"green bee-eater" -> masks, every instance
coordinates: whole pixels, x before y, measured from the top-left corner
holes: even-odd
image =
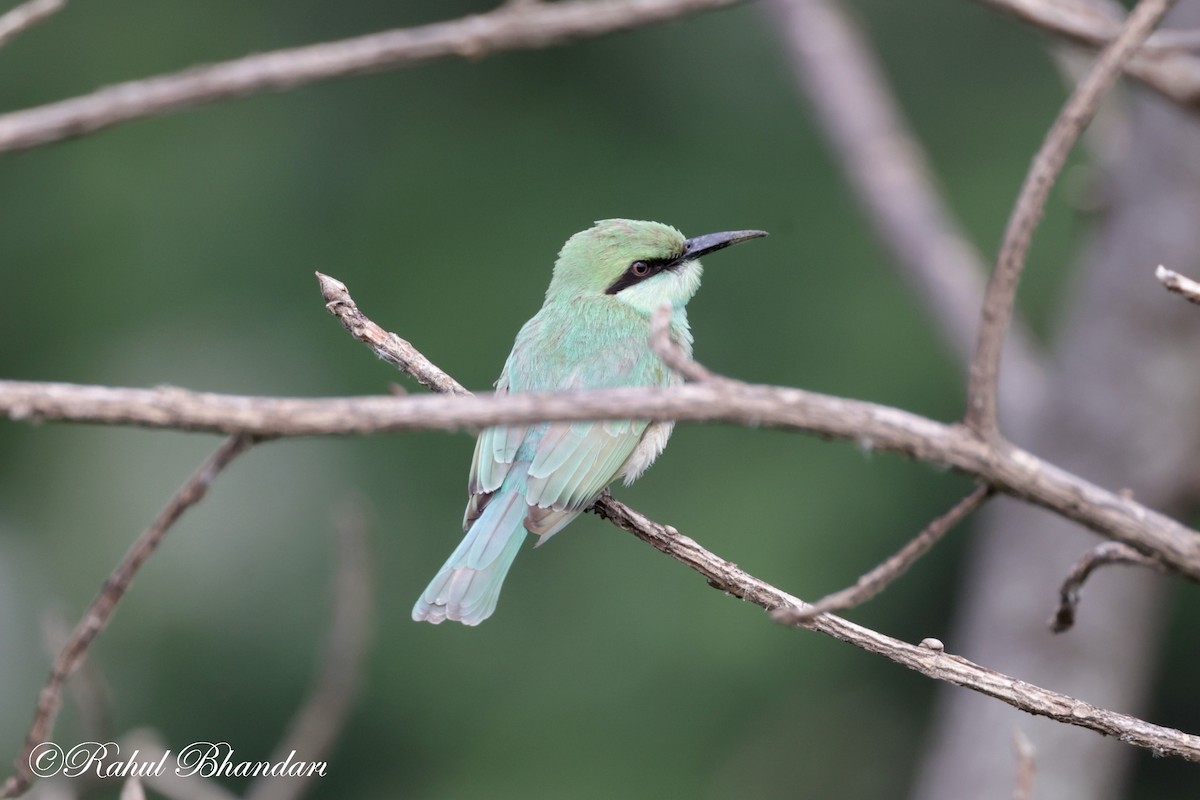
[[[671,337],[690,354],[692,339],[684,307],[700,286],[700,256],[767,233],[754,230],[723,232],[687,239],[677,229],[657,222],[611,219],[572,236],[561,249],[542,308],[522,328],[495,387],[499,393],[677,385],[682,379],[663,364],[649,345],[651,313],[667,303],[672,307]],[[493,614],[503,580],[528,532],[536,535],[540,545],[594,503],[605,488],[620,476],[627,485],[639,477],[663,450],[675,423],[618,420],[494,426],[480,432],[469,476],[469,498],[464,517],[465,537],[414,605],[413,619],[438,623],[448,619],[475,626]]]

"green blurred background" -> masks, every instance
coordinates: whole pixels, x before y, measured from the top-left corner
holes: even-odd
[[[299,396],[383,393],[396,376],[324,313],[312,274],[319,269],[345,281],[364,310],[473,389],[490,387],[521,323],[537,309],[561,241],[598,218],[621,216],[669,221],[690,235],[732,228],[766,228],[772,238],[713,258],[690,312],[700,360],[724,374],[886,402],[943,420],[960,413],[963,382],[956,365],[871,238],[827,153],[764,16],[751,6],[565,47],[448,62],[226,103],[0,159],[0,375],[13,378]],[[228,740],[245,760],[267,759],[307,686],[328,624],[335,513],[351,503],[369,508],[377,594],[376,632],[364,690],[315,798],[897,797],[912,777],[931,715],[935,684],[850,646],[772,625],[758,608],[720,595],[683,567],[589,515],[550,545],[519,557],[495,617],[479,629],[411,623],[411,603],[458,539],[471,436],[432,434],[272,442],[238,461],[146,566],[93,653],[111,688],[115,731],[151,725],[176,748],[196,740]],[[808,599],[847,584],[963,493],[967,481],[889,456],[782,432],[687,424],[649,475],[616,495],[765,579]],[[1,424],[0,453],[0,759],[17,752],[48,663],[39,623],[48,607],[74,620],[133,538],[218,440],[212,436],[54,425]],[[1026,165],[1063,98],[1061,83],[1035,34],[963,0],[854,4],[959,216],[986,252],[994,248]],[[199,62],[452,17],[489,7],[475,2],[169,1],[79,3],[0,51],[0,106],[15,109]],[[854,619],[906,640],[945,635],[965,536],[954,536]],[[1052,330],[1057,290],[1081,221],[1058,194],[1038,239],[1023,300],[1037,330]],[[1185,798],[1179,764],[1146,760],[1138,774],[1152,797]],[[1176,637],[1162,692],[1193,680],[1197,644]],[[55,731],[59,743],[79,740],[78,717],[68,709]],[[1194,590],[1174,625],[1193,628],[1200,615]],[[1174,725],[1200,727],[1194,704]]]

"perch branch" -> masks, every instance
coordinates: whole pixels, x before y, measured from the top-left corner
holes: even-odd
[[[326,401],[232,398],[168,390],[119,390],[52,384],[0,383],[0,410],[22,419],[48,419],[69,410],[75,420],[135,422],[167,427],[170,418],[192,429],[217,422],[274,422],[273,434],[289,427],[307,434],[412,428],[481,426],[526,420],[618,418],[622,417],[714,419],[721,415],[703,406],[715,403],[733,418],[754,423],[805,420],[813,432],[859,441],[876,436],[915,457],[936,461],[948,452],[992,474],[991,485],[1018,495],[1023,488],[1042,498],[1042,502],[1073,518],[1090,520],[1101,530],[1123,530],[1152,551],[1157,546],[1200,573],[1200,536],[1126,498],[1103,492],[1015,448],[992,449],[959,426],[948,426],[881,406],[814,395],[799,390],[756,387],[725,380],[657,392],[630,390],[545,396],[360,398]],[[802,626],[831,635],[927,675],[998,698],[1028,712],[1077,725],[1164,753],[1200,759],[1200,738],[1109,711],[1016,680],[944,652],[899,641],[827,614]],[[658,524],[607,496],[596,503],[592,510],[700,573],[714,586],[770,610],[782,607],[802,608],[801,601],[757,579],[670,528]],[[297,428],[287,421],[290,414],[310,417]],[[1062,493],[1047,504],[1045,492]],[[371,413],[357,420],[352,417],[366,408]],[[435,377],[433,385],[450,385]],[[97,410],[96,398],[107,398]]]
[[[67,0],[30,0],[12,9],[0,16],[0,48],[5,45],[19,34],[42,22],[63,8]]]
[[[1042,216],[1049,193],[1076,141],[1095,113],[1101,100],[1121,73],[1123,66],[1171,8],[1177,0],[1140,0],[1115,39],[1103,50],[1092,69],[1071,95],[1051,127],[1033,162],[1020,191],[1002,241],[995,266],[985,292],[976,351],[969,368],[965,424],[983,438],[998,441],[997,392],[1000,359],[1013,313],[1016,292],[1034,232]]]
[[[169,501],[154,521],[135,541],[122,560],[109,576],[53,663],[49,677],[39,695],[35,715],[21,752],[15,763],[15,774],[8,778],[0,792],[0,797],[14,797],[27,790],[33,778],[28,761],[36,746],[49,739],[56,716],[61,706],[64,683],[80,664],[94,639],[106,625],[140,568],[155,550],[168,531],[184,512],[203,498],[214,480],[227,465],[256,442],[255,436],[235,435],[228,438],[197,470]]]
[[[990,487],[982,486],[977,488],[944,514],[935,519],[899,551],[858,579],[854,585],[833,593],[803,608],[782,608],[775,611],[772,616],[776,621],[793,624],[806,622],[822,614],[843,610],[857,606],[873,598],[904,573],[950,530],[984,503],[992,494]]]
[[[1200,304],[1200,282],[1193,280],[1160,265],[1156,268],[1155,276],[1168,290],[1182,296],[1190,302]]]
[[[1133,565],[1150,568],[1162,572],[1168,572],[1163,563],[1124,544],[1110,541],[1101,543],[1090,550],[1073,566],[1060,588],[1060,604],[1048,624],[1052,632],[1059,633],[1069,630],[1075,623],[1081,592],[1084,584],[1095,570],[1101,567],[1117,564]]]
[[[815,630],[877,654],[931,677],[974,690],[1001,700],[1027,712],[1048,717],[1110,735],[1118,735],[1124,741],[1193,760],[1200,760],[1200,737],[1156,725],[1125,715],[1117,714],[1014,679],[935,648],[908,644],[828,614],[796,626]],[[799,610],[804,602],[754,577],[670,527],[658,524],[605,493],[590,510],[704,576],[711,586],[773,612],[781,608]],[[665,315],[660,313],[657,320],[659,346],[669,356],[686,357],[660,332],[667,329]],[[707,382],[725,388],[737,386],[737,381],[722,379]]]
[[[90,133],[124,122],[166,114],[212,102],[270,91],[282,91],[326,79],[399,68],[451,57],[477,59],[500,52],[543,48],[653,24],[690,14],[730,6],[744,0],[571,0],[567,2],[502,5],[490,12],[414,28],[398,29],[331,42],[273,51],[103,88],[82,96],[0,115],[0,152],[26,149]]]
[[[1000,491],[1050,509],[1104,535],[1156,555],[1184,575],[1200,580],[1200,534],[1126,497],[1104,490],[1013,445],[992,446],[959,425],[940,423],[899,409],[791,388],[755,385],[729,380],[694,383],[667,389],[624,388],[568,393],[462,396],[363,397],[320,399],[266,398],[191,392],[175,388],[135,389],[0,380],[0,414],[26,421],[50,420],[132,425],[156,428],[278,436],[365,434],[389,431],[477,429],[497,424],[632,418],[655,420],[720,421],[809,432],[827,438],[870,443],[873,449],[898,453],[928,463],[951,467]]]
[[[1109,711],[1013,678],[938,649],[906,643],[827,613],[797,627],[814,630],[881,656],[931,678],[967,688],[1002,701],[1028,713],[1119,737],[1122,741],[1191,760],[1200,760],[1200,737],[1147,722],[1127,715]],[[596,513],[702,575],[712,587],[771,611],[781,608],[803,608],[803,602],[770,584],[760,580],[702,547],[696,542],[610,498],[593,508]]]

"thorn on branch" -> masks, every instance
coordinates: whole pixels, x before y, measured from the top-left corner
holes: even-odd
[[[935,519],[899,551],[858,579],[854,585],[828,595],[812,604],[804,607],[781,607],[771,613],[772,619],[785,624],[802,625],[822,614],[852,608],[871,599],[902,575],[960,521],[979,507],[993,494],[990,487],[980,486],[944,514]]]
[[[1159,265],[1156,269],[1155,276],[1168,290],[1181,296],[1193,303],[1200,304],[1200,282],[1193,280],[1163,266]]]
[[[1125,544],[1118,542],[1104,542],[1091,549],[1073,566],[1060,588],[1060,598],[1059,605],[1054,615],[1047,623],[1053,633],[1061,633],[1070,629],[1075,623],[1082,589],[1084,584],[1096,569],[1115,564],[1133,565],[1149,568],[1165,574],[1170,571],[1167,566],[1157,559],[1144,554]]]

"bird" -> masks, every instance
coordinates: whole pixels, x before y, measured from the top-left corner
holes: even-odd
[[[682,377],[665,365],[650,347],[651,315],[666,304],[671,307],[670,336],[690,356],[693,341],[684,307],[699,289],[702,271],[700,256],[768,234],[758,230],[728,231],[687,238],[674,227],[653,221],[606,219],[570,237],[560,249],[542,308],[521,328],[495,387],[497,395],[626,387],[667,387],[682,383]],[[532,533],[541,545],[591,506],[618,477],[629,486],[663,452],[675,423],[626,419],[494,426],[479,432],[470,469],[463,539],[415,603],[412,619],[437,624],[449,619],[473,627],[493,615],[503,581],[525,539]]]

